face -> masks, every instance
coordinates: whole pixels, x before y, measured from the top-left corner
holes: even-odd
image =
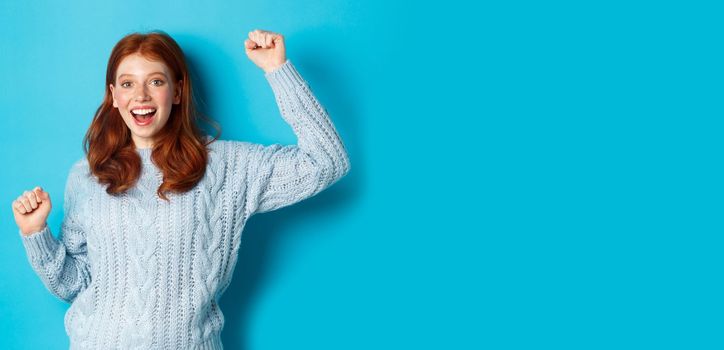
[[[151,61],[138,54],[132,54],[124,58],[119,65],[115,77],[115,84],[109,85],[113,99],[113,107],[118,109],[125,123],[130,130],[136,148],[149,148],[153,146],[154,137],[162,130],[168,120],[173,104],[179,104],[180,100],[182,80],[173,83],[171,73],[166,65],[160,61]]]

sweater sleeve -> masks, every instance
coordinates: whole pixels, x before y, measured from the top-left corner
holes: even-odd
[[[77,162],[70,173],[66,184],[64,196],[64,216],[60,233],[60,239],[54,238],[47,224],[42,230],[26,235],[19,231],[24,246],[31,266],[49,291],[64,301],[71,302],[89,285],[91,280],[90,269],[87,253],[85,233],[79,221],[77,206],[81,176],[80,166]]]
[[[274,93],[277,104],[283,118],[292,128],[298,140],[297,145],[285,145],[275,144],[268,146],[257,144],[249,144],[248,165],[249,186],[247,190],[247,206],[252,214],[272,211],[298,202],[314,195],[330,186],[349,172],[350,164],[347,152],[324,107],[320,105],[310,88],[288,59],[282,66],[273,71],[264,73]]]

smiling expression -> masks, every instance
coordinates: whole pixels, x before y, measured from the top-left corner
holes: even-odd
[[[173,105],[180,103],[182,81],[173,82],[173,76],[164,62],[149,60],[139,54],[131,54],[123,59],[117,69],[114,84],[109,85],[113,99],[113,107],[117,108],[130,131],[136,148],[149,148],[153,146],[154,139],[158,132],[163,129],[169,118]]]

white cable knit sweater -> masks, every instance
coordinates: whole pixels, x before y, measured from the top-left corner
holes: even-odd
[[[137,149],[143,161],[141,176],[136,186],[121,196],[110,196],[90,173],[86,159],[79,160],[71,169],[65,191],[64,216],[58,240],[54,237],[47,226],[43,230],[21,237],[30,263],[47,288],[60,298],[72,303],[65,315],[65,328],[70,340],[71,349],[223,349],[220,339],[224,318],[217,301],[229,284],[236,264],[242,229],[251,215],[284,207],[314,195],[331,185],[346,174],[350,168],[347,152],[326,112],[288,59],[281,68],[265,74],[273,90],[282,116],[298,137],[298,145],[263,145],[234,141],[216,141],[209,146],[209,162],[204,177],[196,187],[186,193],[169,195],[170,202],[163,201],[155,194],[163,176],[150,159],[151,149]]]

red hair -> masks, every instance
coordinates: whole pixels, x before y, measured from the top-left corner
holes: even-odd
[[[124,36],[113,48],[107,65],[104,100],[97,110],[83,141],[84,148],[89,164],[90,171],[96,176],[101,184],[107,184],[106,193],[114,195],[123,193],[135,185],[141,173],[141,159],[131,138],[131,133],[117,109],[113,107],[113,100],[109,85],[115,85],[115,77],[119,64],[126,56],[137,53],[150,60],[164,62],[169,69],[174,83],[182,80],[181,103],[173,105],[167,124],[155,135],[151,158],[163,174],[163,181],[157,192],[159,197],[168,201],[166,193],[170,192],[181,193],[190,190],[203,178],[208,160],[208,145],[219,138],[220,130],[217,124],[196,111],[191,82],[184,55],[179,45],[167,34],[161,31],[153,31],[146,34],[134,33]],[[197,123],[200,118],[209,123],[217,130],[216,137],[207,141]]]

